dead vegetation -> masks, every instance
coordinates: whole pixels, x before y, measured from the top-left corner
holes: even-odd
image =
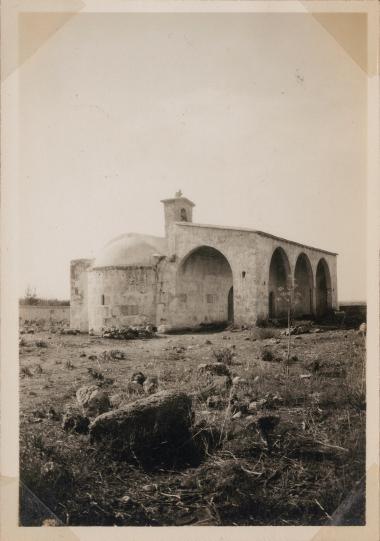
[[[291,361],[286,371],[283,362],[272,362],[287,357],[288,337],[281,337],[278,330],[265,328],[265,337],[252,339],[252,331],[213,333],[206,342],[201,335],[180,335],[146,341],[128,342],[116,351],[102,338],[55,334],[49,344],[49,356],[39,357],[37,344],[20,348],[21,419],[20,424],[21,522],[25,525],[39,525],[53,519],[64,525],[315,525],[330,524],[335,511],[365,474],[365,341],[354,331],[329,331],[318,334],[308,333],[292,343]],[[121,406],[134,404],[136,400],[148,400],[160,391],[184,393],[192,398],[192,417],[180,444],[176,441],[162,461],[146,464],[138,454],[129,458],[107,450],[88,436],[92,410],[82,411],[76,399],[78,388],[86,386],[88,394],[105,404],[111,413]],[[28,493],[36,495],[43,504],[31,508]],[[364,522],[364,508],[361,500],[355,523]],[[223,336],[229,336],[229,347],[225,349]],[[145,437],[149,437],[148,423],[143,425]],[[140,444],[143,433],[136,428]],[[46,333],[37,338],[46,341]],[[42,371],[34,377],[38,365]]]

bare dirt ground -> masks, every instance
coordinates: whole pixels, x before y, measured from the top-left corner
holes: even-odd
[[[251,331],[226,331],[204,334],[167,335],[143,340],[112,340],[81,334],[73,336],[43,331],[22,335],[20,347],[20,520],[23,525],[59,524],[68,525],[298,525],[330,524],[334,512],[365,474],[365,396],[364,381],[365,347],[363,337],[353,330],[337,330],[291,336],[291,364],[284,366],[288,338],[277,329],[255,329]],[[147,469],[103,453],[89,441],[88,435],[62,430],[62,415],[68,407],[77,408],[76,392],[82,385],[99,384],[110,397],[115,407],[122,402],[127,403],[140,398],[127,389],[132,375],[139,370],[146,376],[157,376],[159,389],[178,389],[193,394],[196,434],[202,433],[205,437],[199,439],[202,450],[195,462],[188,458],[170,468]],[[202,388],[208,390],[213,378],[198,371],[198,364],[216,361],[214,353],[227,349],[234,355],[228,368],[234,381],[232,388],[202,393]],[[346,524],[364,524],[364,505],[362,501],[346,520]],[[122,351],[126,359],[114,359],[103,352]]]

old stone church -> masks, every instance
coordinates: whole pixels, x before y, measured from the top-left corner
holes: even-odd
[[[71,261],[71,327],[98,333],[104,328],[149,323],[164,326],[167,330],[194,327],[212,323],[234,322],[239,325],[253,325],[262,320],[286,315],[290,297],[295,316],[320,317],[337,307],[337,287],[336,254],[280,238],[260,231],[230,227],[197,224],[192,221],[194,203],[178,192],[174,198],[163,200],[165,220],[165,237],[160,237],[128,233],[111,240],[94,259],[80,259]]]

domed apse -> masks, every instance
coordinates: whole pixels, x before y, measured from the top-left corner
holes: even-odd
[[[290,282],[290,265],[286,254],[283,249],[277,248],[273,253],[270,264],[269,273],[269,318],[285,317],[287,314],[289,305],[288,294],[288,289]]]
[[[310,317],[313,312],[313,275],[311,265],[308,257],[303,253],[298,256],[295,269],[294,280],[294,313],[295,317]]]
[[[328,313],[332,309],[331,288],[331,281],[330,272],[327,264],[325,260],[321,259],[318,264],[317,268],[316,277],[316,313],[317,317],[321,317]]]
[[[196,326],[202,324],[221,324],[233,321],[233,279],[231,267],[225,256],[213,247],[203,246],[192,251],[184,260],[177,273],[176,296],[176,325],[187,326]]]

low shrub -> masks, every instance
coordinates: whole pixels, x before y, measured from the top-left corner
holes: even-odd
[[[235,356],[234,352],[229,348],[223,348],[222,350],[216,351],[214,349],[213,354],[215,358],[216,358],[217,362],[223,363],[226,365],[231,365]]]
[[[35,343],[36,347],[43,348],[48,348],[48,343],[45,341],[41,340],[37,340]]]

